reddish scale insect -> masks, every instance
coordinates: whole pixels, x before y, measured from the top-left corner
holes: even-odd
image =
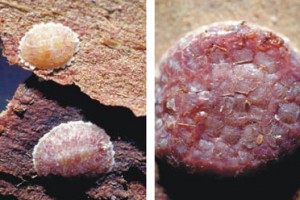
[[[284,154],[293,152],[299,145],[300,133],[299,115],[300,111],[300,55],[287,44],[287,40],[268,30],[241,22],[230,22],[213,25],[189,34],[168,51],[160,63],[160,71],[156,87],[156,156],[166,159],[175,166],[182,165],[194,172],[205,171],[226,175],[236,175],[258,167]]]
[[[42,137],[34,148],[33,155],[33,163],[38,175],[45,176],[50,174],[55,175],[59,175],[67,177],[81,175],[95,176],[99,174],[109,173],[114,165],[114,154],[113,145],[105,131],[97,126],[89,122],[76,121],[74,122],[63,123],[53,129]]]

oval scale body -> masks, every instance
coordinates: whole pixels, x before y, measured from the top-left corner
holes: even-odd
[[[41,138],[38,143],[34,148],[33,155],[33,163],[38,175],[45,176],[50,174],[55,175],[59,175],[67,177],[81,175],[95,176],[99,174],[109,173],[114,165],[114,154],[113,145],[105,131],[97,126],[89,122],[76,121],[74,122],[63,123],[55,127]]]
[[[19,50],[19,55],[21,62],[32,69],[51,70],[62,68],[66,66],[71,64],[74,59],[74,55],[79,49],[79,42],[78,34],[73,31],[68,27],[61,24],[55,23],[49,22],[51,23],[45,23],[35,25],[28,31],[20,41]]]
[[[300,105],[300,62],[299,53],[290,47],[286,39],[266,29],[242,22],[231,22],[215,24],[191,33],[182,39],[166,53],[160,63],[160,74],[157,80],[156,91],[156,156],[166,159],[175,166],[183,165],[193,172],[206,171],[224,175],[236,175],[258,167],[271,160],[275,160],[282,155],[292,152],[299,146],[300,138],[300,125],[299,121]]]

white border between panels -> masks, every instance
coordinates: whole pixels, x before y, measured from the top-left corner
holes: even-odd
[[[147,21],[146,28],[147,32],[146,36],[147,46],[147,85],[146,83],[147,91],[147,142],[146,140],[147,147],[146,152],[147,150],[147,174],[146,176],[147,200],[154,200],[155,198],[155,139],[155,116],[154,112],[155,108],[155,53],[155,0],[147,0],[146,6],[147,14]]]

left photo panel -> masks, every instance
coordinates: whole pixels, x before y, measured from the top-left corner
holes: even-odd
[[[75,1],[49,0],[43,1],[15,0],[13,1],[0,1],[0,30],[1,46],[0,69],[0,199],[24,199],[61,200],[110,199],[114,200],[131,199],[142,200],[146,199],[146,0],[113,1],[89,0]]]

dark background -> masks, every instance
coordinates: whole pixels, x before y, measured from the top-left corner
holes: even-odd
[[[5,110],[6,106],[8,102],[13,96],[19,84],[25,81],[31,74],[31,72],[25,70],[17,66],[10,66],[7,61],[2,55],[2,49],[0,49],[0,100],[0,112],[4,110]]]
[[[165,191],[169,196],[171,200],[227,200],[292,200],[300,186],[300,149],[292,155],[287,156],[279,161],[274,161],[266,166],[254,172],[237,177],[224,177],[208,174],[190,174],[181,168],[175,168],[166,163],[165,161],[157,160],[160,174],[160,179],[159,183],[164,187]]]

